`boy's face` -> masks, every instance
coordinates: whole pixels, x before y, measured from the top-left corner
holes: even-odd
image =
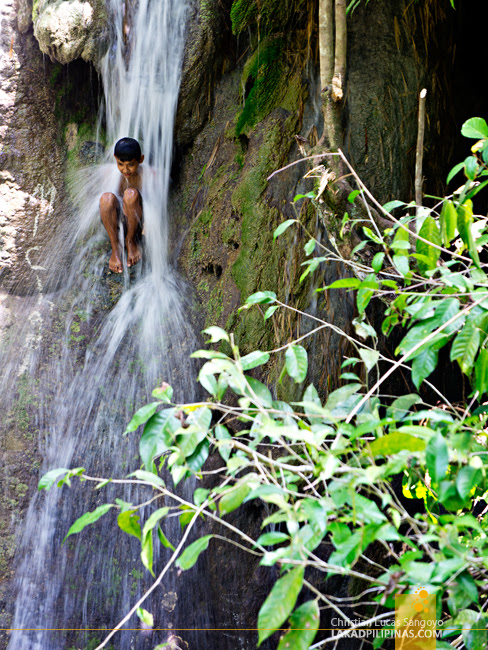
[[[115,158],[118,169],[124,177],[129,178],[137,174],[138,169],[139,165],[143,162],[144,156],[142,155],[140,159],[141,160],[133,159],[129,161],[124,161],[120,160],[116,155]]]

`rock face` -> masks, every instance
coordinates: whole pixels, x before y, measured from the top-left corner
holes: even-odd
[[[78,58],[93,62],[97,62],[106,43],[107,35],[107,13],[103,0],[39,0],[34,6],[33,12],[34,24],[34,33],[39,43],[41,51],[49,56],[53,60],[65,65]]]

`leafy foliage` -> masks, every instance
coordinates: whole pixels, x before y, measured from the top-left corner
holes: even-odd
[[[143,426],[140,441],[141,468],[125,480],[147,483],[165,504],[144,518],[140,506],[119,502],[102,506],[75,521],[68,534],[81,531],[112,507],[118,507],[118,527],[141,541],[141,562],[152,573],[154,529],[161,544],[174,550],[171,560],[182,570],[190,570],[208,547],[213,535],[205,535],[183,549],[188,533],[199,515],[217,520],[224,531],[240,534],[240,545],[259,555],[261,565],[278,567],[280,573],[258,615],[258,644],[286,625],[277,650],[291,647],[305,650],[315,643],[321,610],[332,608],[346,620],[350,602],[326,594],[312,582],[312,572],[353,577],[367,587],[367,603],[353,598],[356,615],[363,617],[362,627],[372,625],[379,612],[392,616],[393,596],[422,585],[436,597],[445,632],[437,647],[474,649],[487,647],[486,582],[488,578],[488,521],[474,514],[487,493],[488,350],[488,279],[483,248],[488,240],[486,218],[474,214],[473,200],[488,175],[488,128],[482,118],[473,118],[462,127],[465,136],[478,139],[469,157],[448,176],[452,178],[463,170],[466,182],[452,195],[428,209],[396,202],[381,208],[362,184],[352,200],[369,201],[368,209],[382,210],[393,226],[382,233],[372,219],[362,231],[374,254],[363,260],[360,245],[348,260],[332,242],[328,248],[308,232],[306,270],[331,261],[344,263],[352,274],[318,291],[355,291],[358,316],[353,322],[357,337],[343,333],[355,353],[343,362],[343,384],[324,398],[312,383],[305,387],[298,402],[277,401],[270,388],[248,373],[273,358],[298,385],[306,380],[308,367],[307,334],[277,350],[241,353],[232,334],[214,326],[205,330],[213,347],[193,353],[202,363],[198,379],[209,395],[205,403],[177,404],[167,383],[152,393],[157,401],[139,410],[129,425],[129,434]],[[429,379],[438,366],[440,349],[449,349],[449,357],[468,387],[468,401],[453,405]],[[210,489],[198,485],[191,502],[167,487],[162,468],[171,475],[174,485],[191,476],[201,481],[210,450],[220,453],[223,469],[220,484]],[[255,500],[264,504],[261,535],[256,540],[229,523],[229,514]],[[385,305],[381,333],[401,332],[394,360],[377,348],[378,334],[367,318],[373,299]],[[289,308],[270,290],[250,295],[242,309],[265,307],[264,319]],[[107,481],[77,470],[53,470],[41,478],[40,489],[69,483],[70,476],[78,475],[101,486]],[[164,519],[178,514],[185,533],[176,548],[164,537]],[[389,396],[385,388],[388,377],[400,372],[412,379],[405,395]],[[382,549],[382,566],[370,559],[373,547]],[[315,330],[328,329],[341,333],[334,324],[320,321]],[[275,230],[275,239],[296,222],[287,221]],[[403,480],[403,496],[393,490],[395,476]],[[152,616],[141,608],[139,616],[152,628]],[[416,515],[408,505],[408,499],[416,496]],[[215,544],[227,537],[214,534]],[[322,204],[311,199],[318,211]]]

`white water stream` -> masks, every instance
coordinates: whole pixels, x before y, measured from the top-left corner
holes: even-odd
[[[107,0],[114,27],[113,42],[102,63],[108,148],[107,163],[83,171],[73,188],[78,207],[69,218],[67,233],[76,238],[67,269],[63,262],[53,265],[52,276],[65,279],[62,288],[51,294],[41,293],[26,300],[25,319],[0,355],[4,371],[0,389],[6,398],[18,396],[19,386],[38,400],[36,419],[43,462],[40,474],[57,467],[84,466],[90,475],[121,476],[138,467],[136,436],[121,436],[135,408],[150,399],[151,390],[163,379],[172,383],[179,398],[192,399],[192,375],[188,357],[194,344],[183,298],[186,290],[168,262],[168,203],[174,122],[185,36],[186,0],[139,0],[136,14],[130,22],[129,51],[125,50],[123,32],[123,1]],[[75,480],[72,487],[43,492],[33,498],[22,526],[17,557],[17,601],[8,650],[53,650],[72,648],[93,648],[105,635],[99,628],[114,626],[152,580],[139,562],[140,542],[117,531],[113,511],[80,535],[60,544],[70,525],[81,513],[122,495],[109,487],[96,492]],[[102,192],[116,190],[119,175],[112,160],[113,143],[125,135],[140,140],[147,169],[143,186],[145,241],[143,261],[120,278],[106,276],[110,247],[98,217],[98,199]],[[125,650],[151,647],[166,640],[165,632],[148,638],[136,632],[122,632],[116,637],[115,648]],[[170,626],[175,594],[170,583],[157,596],[157,627]],[[135,503],[141,495],[126,491],[122,498]],[[66,242],[53,242],[53,255]],[[108,315],[106,308],[111,299],[115,303]],[[93,632],[67,631],[89,627]],[[169,537],[177,534],[176,529],[166,531]],[[128,626],[137,627],[136,618]]]

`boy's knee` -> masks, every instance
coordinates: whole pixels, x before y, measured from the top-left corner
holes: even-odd
[[[117,198],[113,193],[107,192],[102,195],[100,199],[100,210],[107,209],[117,208]]]
[[[123,199],[124,205],[135,206],[140,204],[140,195],[138,190],[134,188],[129,188],[124,192]]]

